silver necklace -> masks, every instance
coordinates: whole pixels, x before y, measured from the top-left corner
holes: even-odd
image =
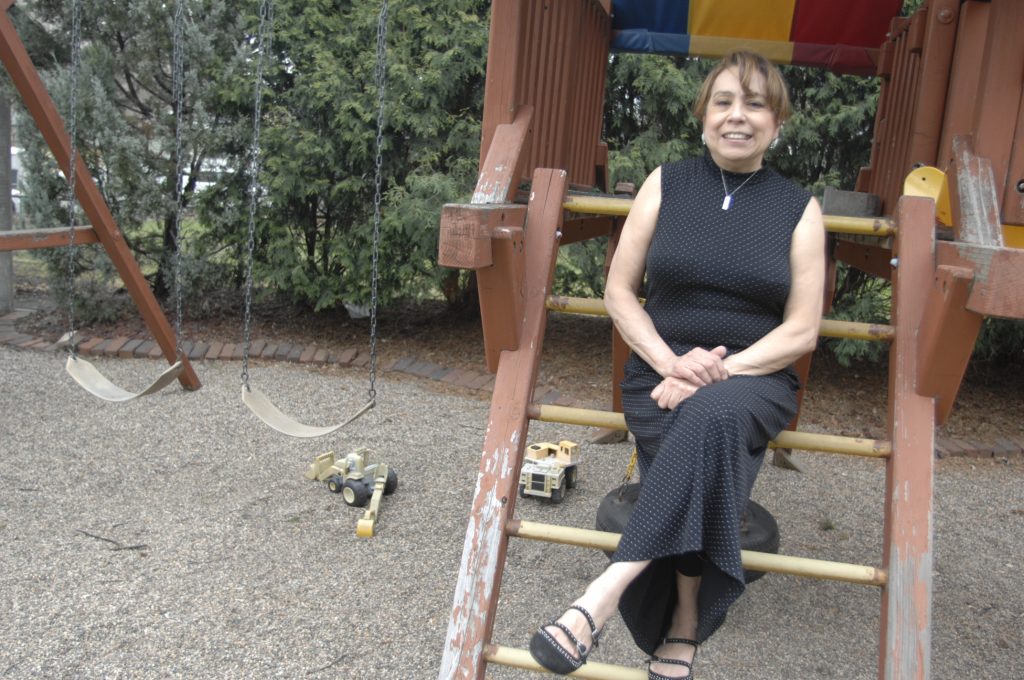
[[[724,177],[724,173],[721,168],[719,168],[723,186],[723,190],[725,194],[722,204],[721,209],[726,211],[730,208],[732,201],[732,196],[734,195],[762,169],[760,167],[749,176],[735,189],[731,192],[729,192]]]

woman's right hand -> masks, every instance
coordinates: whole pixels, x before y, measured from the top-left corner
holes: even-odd
[[[683,401],[693,395],[698,390],[700,386],[683,379],[672,377],[666,377],[659,384],[650,394],[651,398],[656,401],[660,408],[668,410],[673,410]]]
[[[702,348],[697,347],[682,355],[678,356],[670,363],[663,377],[670,378],[678,378],[699,387],[719,382],[728,378],[729,374],[723,362],[727,352],[725,346],[718,346],[709,351]]]

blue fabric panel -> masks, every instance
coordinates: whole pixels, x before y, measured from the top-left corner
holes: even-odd
[[[654,32],[643,29],[621,30],[612,32],[611,51],[669,54],[689,54],[690,44],[690,38],[688,34]]]
[[[688,32],[689,0],[612,0],[612,30],[642,29],[655,30],[661,33],[675,33],[684,34]]]

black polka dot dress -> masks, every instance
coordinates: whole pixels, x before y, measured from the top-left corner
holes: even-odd
[[[702,388],[672,411],[661,409],[649,395],[662,378],[634,353],[627,362],[622,388],[626,421],[637,442],[642,489],[613,561],[654,561],[628,588],[620,601],[620,611],[639,648],[652,654],[667,631],[677,600],[675,569],[680,556],[698,553],[703,559],[697,640],[704,641],[722,624],[728,608],[744,590],[738,524],[763,459],[767,442],[782,430],[796,413],[797,378],[790,368],[765,376],[737,376]],[[781,323],[790,284],[789,255],[792,233],[810,198],[809,193],[765,166],[754,175],[723,173],[708,155],[662,166],[662,201],[646,264],[646,309],[661,337],[680,355],[696,346],[708,349],[723,344],[731,354],[751,345]],[[723,210],[723,179],[733,196],[728,210]]]

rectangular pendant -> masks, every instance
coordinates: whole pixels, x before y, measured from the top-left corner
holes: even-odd
[[[723,200],[721,208],[723,210],[729,210],[731,203],[731,195],[726,195]]]

